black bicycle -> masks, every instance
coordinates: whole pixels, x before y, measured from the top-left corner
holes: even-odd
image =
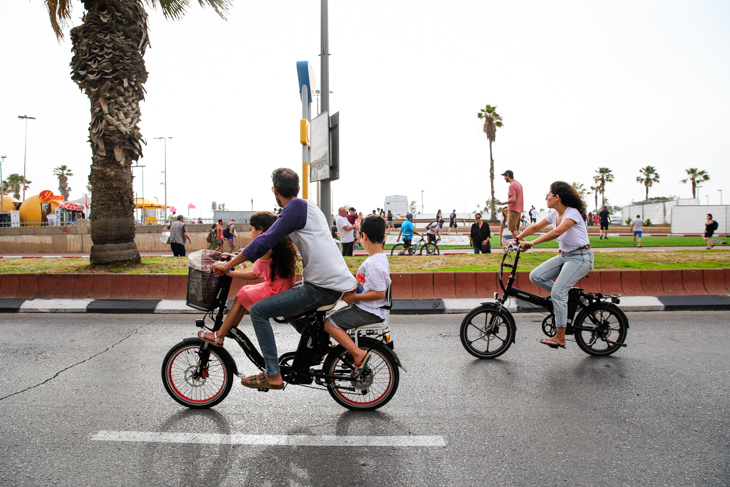
[[[419,255],[425,255],[429,256],[434,255],[441,255],[437,244],[437,240],[429,243],[424,238],[420,238],[407,247],[405,247],[403,243],[394,245],[391,251],[391,256],[410,256],[418,254]]]
[[[542,331],[549,337],[555,336],[556,328],[552,300],[532,294],[514,287],[515,278],[521,251],[517,243],[512,243],[505,248],[499,273],[499,284],[503,292],[501,297],[495,292],[495,303],[484,303],[469,312],[462,321],[460,329],[460,338],[465,349],[474,356],[482,359],[495,358],[506,352],[515,341],[516,327],[514,317],[505,304],[511,296],[536,305],[547,310],[548,314],[542,322]],[[596,356],[610,355],[625,345],[629,322],[627,317],[617,305],[620,301],[620,295],[608,295],[586,292],[579,288],[573,288],[569,291],[567,335],[573,335],[576,343],[586,353]],[[505,285],[505,269],[510,269]]]
[[[294,318],[274,320],[280,323],[290,322],[302,334],[296,351],[283,354],[279,359],[282,377],[288,385],[299,385],[327,390],[335,401],[348,409],[365,411],[378,409],[390,401],[396,393],[399,382],[399,367],[403,368],[394,348],[386,318],[384,322],[365,326],[349,331],[358,346],[371,354],[367,368],[353,379],[354,362],[350,353],[331,339],[324,329],[326,313],[336,306],[333,304],[314,309]],[[173,346],[164,358],[161,371],[164,387],[175,401],[190,408],[208,408],[216,405],[226,398],[236,377],[242,377],[232,356],[224,347],[216,347],[196,337],[190,337]],[[196,320],[196,326],[216,332],[222,326],[231,279],[227,276],[217,276],[190,269],[187,305],[208,313],[204,318]],[[264,358],[244,332],[235,327],[230,330],[225,344],[235,341],[258,370],[264,371]],[[206,326],[205,317],[214,319],[212,329]],[[220,280],[217,284],[210,283],[214,279]]]

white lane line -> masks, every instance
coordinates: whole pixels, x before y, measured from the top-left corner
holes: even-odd
[[[442,436],[319,436],[297,435],[256,435],[234,434],[186,433],[143,432],[131,431],[100,431],[91,437],[91,441],[142,442],[165,443],[207,444],[256,445],[273,446],[299,446],[378,447],[446,447],[446,442]]]

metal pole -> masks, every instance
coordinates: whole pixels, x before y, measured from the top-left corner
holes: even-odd
[[[140,220],[141,223],[144,224],[144,218],[145,220],[144,214],[145,210],[144,189],[144,178],[143,176],[144,172],[144,168],[145,166],[137,164],[138,165],[132,166],[130,167],[135,168],[141,168],[142,170],[141,180],[142,188],[142,217]],[[136,201],[136,206],[139,207],[139,202],[137,198]],[[136,199],[136,195],[135,193],[135,197]]]
[[[720,192],[720,204],[722,207],[722,196],[723,194],[722,189],[717,190]],[[0,174],[0,181],[1,179],[1,172]]]
[[[2,162],[3,164],[7,156],[0,156],[0,157],[3,161],[0,161],[0,211],[4,211],[4,188],[2,184],[3,179],[2,176]]]
[[[24,157],[24,161],[23,182],[22,181],[23,188],[23,201],[25,201],[26,181],[26,171],[27,149],[27,125],[28,119],[35,120],[37,118],[24,115],[22,116],[18,116],[19,119],[25,119],[25,134]]]
[[[165,173],[164,180],[164,219],[165,225],[167,222],[167,185],[166,180],[167,182],[166,159],[166,143],[168,139],[172,139],[174,137],[155,137],[155,139],[162,140],[164,143],[164,175]]]
[[[330,91],[329,82],[329,63],[328,40],[328,0],[321,0],[321,51],[320,55],[321,59],[321,92],[322,104],[320,113],[329,110],[329,95]],[[332,211],[331,198],[330,179],[320,181],[319,188],[319,204],[320,208],[328,222]]]
[[[308,144],[302,144],[302,197],[306,200],[309,196],[309,169],[310,157]],[[302,84],[301,88],[302,110],[302,119],[310,121],[310,117],[309,88],[306,84]]]

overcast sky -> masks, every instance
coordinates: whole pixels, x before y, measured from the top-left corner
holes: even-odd
[[[730,202],[730,87],[730,3],[723,1],[454,1],[373,1],[329,3],[331,112],[340,111],[341,179],[332,183],[334,205],[349,204],[367,212],[382,206],[386,195],[401,194],[424,205],[424,213],[472,211],[489,197],[489,151],[477,112],[487,104],[496,105],[504,121],[493,145],[496,175],[510,168],[525,188],[525,203],[542,209],[550,181],[563,180],[591,186],[597,167],[611,167],[617,180],[606,188],[610,204],[620,205],[644,199],[644,188],[635,181],[641,167],[654,165],[661,182],[650,189],[650,196],[691,196],[690,185],[680,183],[689,167],[707,170],[712,179],[700,190],[702,204],[716,204]],[[312,61],[319,80],[319,0],[236,1],[226,21],[196,4],[181,22],[166,21],[158,10],[148,9],[151,43],[144,60],[149,74],[140,127],[147,142],[143,157],[145,198],[164,200],[163,143],[153,138],[167,136],[167,203],[185,211],[189,202],[197,206],[189,215],[209,217],[211,201],[224,202],[229,210],[269,209],[274,208],[269,173],[282,165],[302,171],[298,128],[301,111],[295,62]],[[88,143],[89,101],[70,79],[71,44],[68,36],[59,43],[55,38],[42,0],[0,1],[0,155],[7,155],[1,175],[23,172],[25,122],[18,115],[36,116],[28,123],[27,178],[32,181],[28,196],[49,188],[59,194],[52,168],[65,164],[73,170],[71,199],[82,197],[88,180],[91,152]],[[497,175],[495,186],[497,199],[506,199],[506,183]],[[74,4],[74,26],[79,23],[84,9],[80,1]],[[142,172],[136,169],[135,192],[142,195]]]

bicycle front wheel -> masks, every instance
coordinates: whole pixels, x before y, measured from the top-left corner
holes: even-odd
[[[210,346],[206,351],[201,350],[202,340],[187,340],[176,345],[168,352],[163,362],[161,371],[163,383],[166,390],[175,401],[190,408],[199,409],[212,407],[224,400],[230,391],[235,376],[230,356],[224,349]],[[207,364],[203,366],[198,365],[207,354]]]
[[[369,411],[377,409],[389,402],[396,393],[399,382],[399,370],[395,359],[387,346],[372,340],[360,338],[359,344],[362,349],[369,350],[371,357],[366,368],[357,379],[352,379],[350,375],[354,369],[351,355],[342,346],[338,346],[328,354],[323,367],[324,373],[331,377],[326,380],[328,391],[334,400],[339,404],[351,410]]]
[[[504,309],[498,310],[496,305],[488,304],[476,308],[469,312],[462,321],[460,329],[460,336],[463,347],[472,355],[482,359],[496,358],[506,352],[514,339],[514,322],[512,316]]]
[[[609,303],[599,303],[582,310],[575,320],[574,334],[577,345],[585,352],[591,355],[598,356],[610,355],[618,350],[625,341],[628,328],[628,319],[619,307]]]
[[[430,256],[435,255],[439,255],[439,249],[436,244],[432,243],[424,245],[420,252],[420,255],[425,255]]]

